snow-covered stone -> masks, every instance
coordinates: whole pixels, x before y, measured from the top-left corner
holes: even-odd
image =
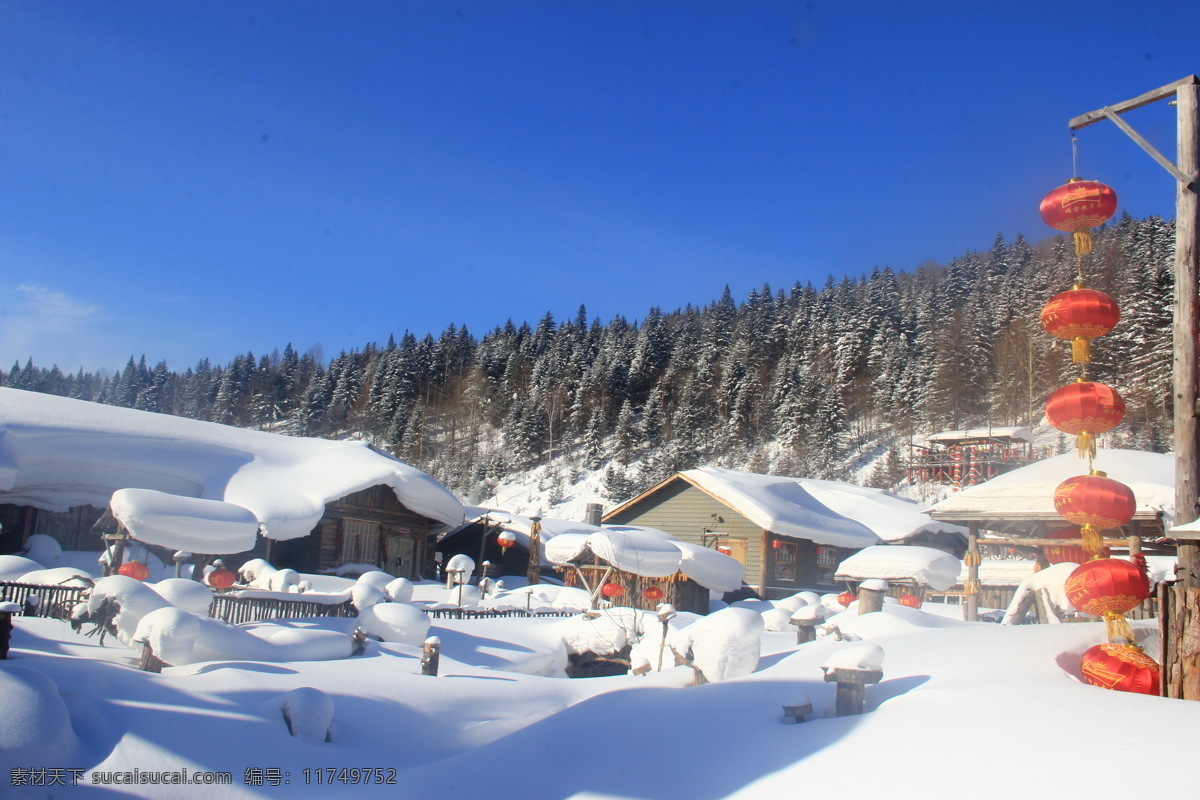
[[[414,606],[402,603],[381,603],[365,609],[358,616],[357,625],[365,632],[386,642],[392,642],[418,646],[425,640],[431,625],[430,617]]]

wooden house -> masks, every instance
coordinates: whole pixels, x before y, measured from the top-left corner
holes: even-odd
[[[831,591],[837,588],[834,571],[845,558],[864,547],[884,542],[924,543],[934,546],[962,540],[959,527],[932,522],[915,503],[881,490],[828,481],[762,475],[717,468],[702,468],[681,472],[607,513],[602,520],[607,524],[643,525],[663,530],[684,541],[723,551],[745,565],[745,584],[765,598],[779,598],[804,590]]]
[[[19,552],[31,534],[47,533],[68,550],[102,550],[102,534],[127,533],[144,546],[159,548],[167,564],[176,549],[210,557],[221,555],[232,567],[249,557],[264,557],[296,570],[358,572],[379,568],[404,578],[432,574],[434,535],[463,521],[464,506],[434,478],[363,442],[292,437],[0,387],[0,461],[5,481],[0,493],[0,553]]]

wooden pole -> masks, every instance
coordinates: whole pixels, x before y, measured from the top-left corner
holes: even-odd
[[[1196,413],[1198,367],[1197,360],[1197,336],[1199,329],[1197,311],[1198,276],[1200,267],[1200,200],[1197,194],[1197,181],[1200,177],[1200,87],[1194,83],[1178,86],[1177,93],[1178,145],[1177,166],[1192,182],[1177,181],[1174,342],[1174,363],[1176,482],[1176,522],[1184,524],[1199,517],[1197,479],[1200,472],[1200,450]],[[1178,579],[1182,588],[1200,588],[1200,541],[1179,542],[1178,557]]]
[[[1197,482],[1200,475],[1200,440],[1197,427],[1198,333],[1197,291],[1200,286],[1200,163],[1200,78],[1192,75],[1129,100],[1072,119],[1068,125],[1072,131],[1109,118],[1176,179],[1176,225],[1175,300],[1173,326],[1173,378],[1176,524],[1185,524],[1196,520],[1200,513]],[[1178,543],[1177,583],[1164,591],[1160,605],[1160,621],[1164,647],[1163,684],[1168,697],[1200,700],[1200,542],[1180,539]],[[1177,161],[1173,164],[1117,116],[1123,112],[1174,96],[1177,109]]]
[[[968,575],[966,584],[964,588],[966,593],[965,621],[978,621],[979,593],[980,586],[979,577],[979,567],[981,563],[981,555],[979,547],[979,530],[977,525],[972,523],[969,528],[968,543],[968,548],[964,561],[968,568]]]

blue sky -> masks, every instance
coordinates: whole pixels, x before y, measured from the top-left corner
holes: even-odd
[[[1200,72],[1200,2],[773,2],[696,0],[419,2],[160,0],[2,0],[0,15],[0,361],[116,370],[133,354],[182,370],[204,356],[223,364],[240,352],[320,346],[327,357],[405,331],[437,334],[453,322],[481,335],[499,323],[573,318],[580,304],[603,320],[713,301],[728,283],[737,299],[767,282],[775,289],[885,266],[906,270],[991,246],[997,232],[1037,240],[1050,233],[1037,216],[1040,197],[1072,175],[1069,118]],[[1107,122],[1079,133],[1079,174],[1112,184],[1129,214],[1173,216],[1174,179]],[[1174,157],[1175,110],[1161,102],[1126,116],[1143,135]]]

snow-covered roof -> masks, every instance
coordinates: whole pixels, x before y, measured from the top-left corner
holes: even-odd
[[[756,525],[777,535],[810,540],[820,544],[851,548],[861,548],[884,542],[900,542],[922,532],[941,532],[966,533],[962,528],[930,519],[919,504],[883,490],[832,481],[764,475],[713,467],[704,467],[679,473],[684,479],[739,512]]]
[[[1040,461],[998,476],[980,484],[963,489],[931,507],[928,512],[935,519],[962,521],[1037,519],[1056,520],[1061,519],[1054,509],[1053,497],[1056,487],[1067,478],[1087,474],[1087,463],[1072,452]],[[1169,527],[1174,517],[1174,459],[1171,455],[1121,449],[1099,449],[1094,460],[1095,468],[1104,472],[1111,478],[1129,486],[1137,502],[1136,519],[1154,519],[1161,513],[1164,526]]]
[[[1034,434],[1026,427],[985,427],[980,428],[946,431],[931,434],[927,438],[927,442],[940,442],[982,439],[1014,439],[1034,444]]]
[[[846,559],[837,568],[834,578],[853,580],[881,579],[889,581],[910,580],[919,585],[928,586],[938,591],[945,591],[956,583],[961,564],[960,559],[944,551],[928,547],[899,545],[895,546],[873,546],[864,549]]]
[[[335,441],[287,436],[0,387],[0,501],[58,511],[79,505],[108,506],[114,493],[122,489],[152,490],[155,494],[127,495],[121,505],[136,538],[141,531],[157,544],[196,552],[229,553],[230,537],[239,524],[237,506],[250,512],[268,538],[284,540],[307,535],[322,517],[326,503],[376,485],[388,485],[408,509],[449,526],[460,523],[465,512],[460,502],[434,478],[360,441]],[[186,535],[170,535],[187,519]],[[211,540],[202,533],[211,522]]]
[[[546,543],[544,554],[551,563],[561,567],[576,562],[590,553],[619,570],[647,577],[665,577],[680,572],[702,586],[713,591],[726,592],[739,588],[744,574],[744,566],[736,560],[715,550],[679,540],[668,533],[657,529],[637,526],[608,526],[597,529],[592,533],[568,532],[553,537]]]

